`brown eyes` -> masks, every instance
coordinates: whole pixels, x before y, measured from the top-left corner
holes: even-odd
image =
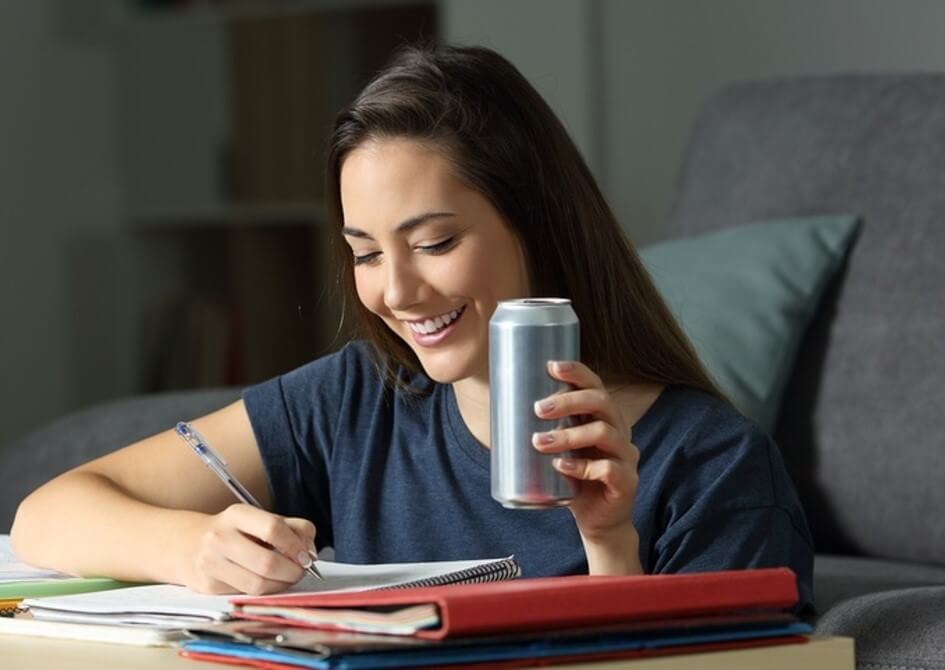
[[[371,253],[362,255],[354,255],[354,265],[357,266],[365,263],[369,263],[379,256],[380,252]]]
[[[424,246],[419,246],[416,248],[424,253],[435,255],[445,253],[454,247],[457,241],[457,237],[451,237],[434,245]]]
[[[432,245],[421,246],[415,248],[423,254],[436,255],[443,254],[451,250],[458,243],[458,239],[454,236]],[[368,254],[358,255],[354,255],[354,260],[353,262],[355,266],[372,263],[380,256],[380,252],[373,252]]]

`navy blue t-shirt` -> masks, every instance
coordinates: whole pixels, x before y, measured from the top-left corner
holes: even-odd
[[[423,375],[411,381],[428,393],[418,396],[385,385],[372,362],[366,342],[354,342],[338,352],[244,391],[244,400],[264,464],[277,514],[308,518],[317,526],[317,546],[332,546],[339,562],[370,563],[456,560],[514,555],[526,577],[587,573],[587,563],[573,516],[567,508],[508,510],[490,497],[490,453],[475,440],[461,417],[452,386],[434,383]],[[639,483],[632,516],[640,538],[640,559],[646,573],[692,572],[755,567],[788,566],[797,574],[801,609],[812,605],[812,543],[802,510],[775,444],[760,428],[720,401],[698,390],[668,386],[632,428],[632,441],[640,449]]]

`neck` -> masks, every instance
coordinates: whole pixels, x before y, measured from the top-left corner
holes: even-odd
[[[488,380],[476,377],[470,377],[453,383],[453,388],[460,413],[466,426],[478,442],[485,448],[489,448],[490,442],[490,397]]]

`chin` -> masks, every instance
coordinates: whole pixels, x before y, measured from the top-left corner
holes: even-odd
[[[458,364],[458,362],[452,362],[445,364],[439,364],[434,361],[425,361],[421,356],[419,360],[426,375],[433,381],[442,384],[449,384],[471,376],[467,365]]]
[[[478,351],[478,347],[470,347],[470,342],[460,340],[451,346],[437,349],[429,349],[415,344],[410,333],[403,330],[404,326],[398,324],[398,328],[388,324],[414,354],[426,376],[436,383],[445,384],[450,384],[476,375],[477,369],[483,368],[488,371],[488,357],[486,353],[485,362],[479,361],[482,352]]]
[[[419,353],[415,348],[414,351],[424,372],[432,381],[442,384],[450,384],[474,376],[476,369],[475,356],[461,350],[444,350],[436,352],[423,351]]]

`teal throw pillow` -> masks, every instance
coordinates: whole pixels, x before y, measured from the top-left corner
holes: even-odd
[[[858,228],[858,219],[851,214],[772,220],[654,244],[641,250],[640,255],[660,291],[710,373],[739,410],[768,431],[774,428],[782,395],[802,336],[830,279],[840,267]]]

